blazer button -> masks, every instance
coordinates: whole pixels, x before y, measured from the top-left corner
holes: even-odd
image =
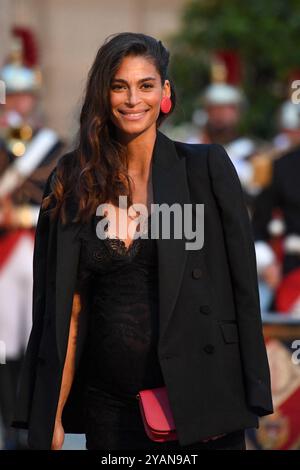
[[[193,268],[192,275],[194,279],[198,279],[202,276],[202,272],[201,269],[197,268],[195,268],[194,270]]]
[[[209,306],[207,305],[201,305],[200,308],[200,312],[206,315],[210,314],[211,312],[211,310]]]
[[[208,344],[206,345],[205,345],[203,349],[204,349],[204,351],[208,354],[212,354],[214,352],[215,348],[213,345],[209,344]]]

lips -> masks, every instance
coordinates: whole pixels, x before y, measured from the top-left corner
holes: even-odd
[[[148,109],[134,110],[136,111],[129,110],[131,111],[121,110],[122,109],[118,110],[123,114],[137,114],[148,111]]]
[[[130,111],[125,111],[119,110],[119,112],[126,118],[124,119],[133,120],[137,120],[143,117],[148,110],[134,111],[136,112]]]

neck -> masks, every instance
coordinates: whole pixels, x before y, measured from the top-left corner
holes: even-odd
[[[127,154],[128,168],[128,172],[130,176],[140,179],[147,179],[148,175],[149,175],[152,158],[153,150],[156,138],[156,127],[151,127],[142,133],[126,139],[127,140],[122,139],[126,147]]]

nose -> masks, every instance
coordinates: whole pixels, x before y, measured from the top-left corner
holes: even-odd
[[[138,91],[138,90],[131,88],[133,89],[129,89],[127,94],[126,101],[126,105],[133,107],[137,105],[140,101],[140,97]]]

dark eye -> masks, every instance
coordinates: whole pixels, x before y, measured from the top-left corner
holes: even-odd
[[[126,86],[124,85],[112,85],[112,90],[119,90],[124,87]]]
[[[142,86],[146,88],[146,89],[153,88],[153,85],[149,83],[144,83]]]

